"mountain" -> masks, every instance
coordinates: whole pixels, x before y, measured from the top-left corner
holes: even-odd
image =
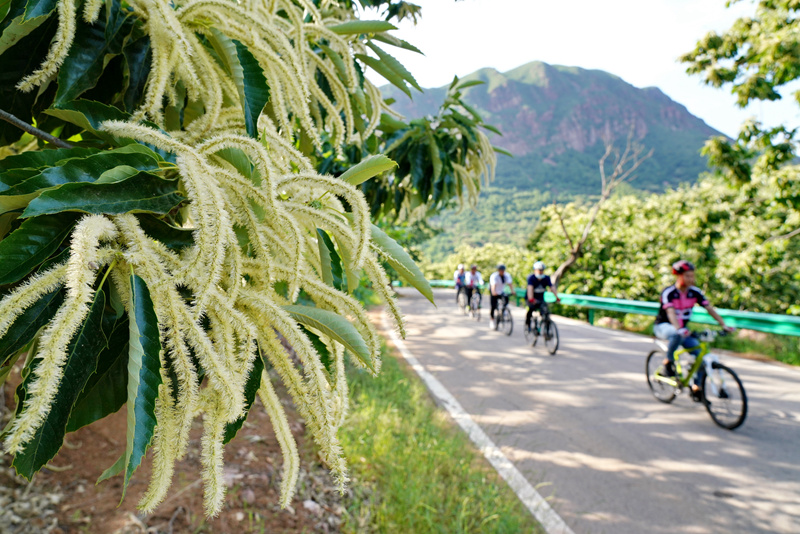
[[[497,178],[492,186],[500,188],[536,189],[557,194],[592,194],[599,190],[598,160],[604,149],[603,137],[609,134],[618,148],[624,148],[629,131],[633,128],[635,138],[648,149],[654,148],[653,157],[642,165],[632,185],[639,189],[658,192],[685,182],[694,182],[707,167],[699,151],[708,137],[721,134],[655,87],[636,88],[615,75],[603,71],[551,65],[540,62],[531,62],[504,73],[491,68],[484,68],[464,77],[463,80],[481,80],[487,83],[465,89],[465,101],[478,110],[487,122],[503,131],[503,137],[494,137],[493,143],[515,154],[513,158],[499,156]],[[446,93],[447,87],[427,89],[410,99],[392,86],[381,87],[384,96],[395,98],[394,109],[409,118],[435,114]]]

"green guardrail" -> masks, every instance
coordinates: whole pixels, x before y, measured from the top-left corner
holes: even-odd
[[[786,315],[750,312],[737,310],[717,309],[717,311],[727,324],[734,327],[759,331],[768,333],[800,337],[800,317]],[[561,304],[589,308],[589,321],[592,325],[594,321],[594,310],[610,311],[652,316],[656,316],[660,305],[656,302],[648,302],[583,295],[560,294]],[[692,314],[692,321],[701,324],[717,324],[705,309],[697,308]],[[448,288],[455,288],[454,280],[430,280],[431,287]],[[524,303],[526,292],[525,288],[517,288],[514,295],[518,306]],[[547,292],[545,298],[547,302],[554,302],[555,298],[551,293]]]

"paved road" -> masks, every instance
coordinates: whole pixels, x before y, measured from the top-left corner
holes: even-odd
[[[514,308],[515,330],[510,338],[488,329],[488,319],[479,324],[457,314],[451,291],[437,291],[438,310],[411,290],[401,290],[400,304],[407,319],[407,347],[454,396],[543,496],[550,496],[553,507],[578,534],[621,533],[800,533],[800,369],[730,357],[723,358],[741,377],[750,401],[750,411],[743,427],[731,433],[714,425],[703,406],[683,397],[666,406],[652,398],[644,374],[645,356],[653,347],[649,339],[557,318],[562,344],[555,357],[541,349],[526,346],[521,331],[525,313]]]

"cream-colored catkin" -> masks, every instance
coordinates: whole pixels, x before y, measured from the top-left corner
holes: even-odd
[[[258,391],[259,398],[272,423],[273,430],[282,453],[284,467],[281,485],[280,506],[285,509],[290,503],[295,491],[298,477],[300,460],[295,439],[292,434],[286,415],[280,400],[273,387],[266,369],[262,374],[261,385]]]

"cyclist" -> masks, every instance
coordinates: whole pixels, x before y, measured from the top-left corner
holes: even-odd
[[[458,303],[458,297],[461,292],[464,291],[465,283],[465,276],[466,278],[465,268],[464,264],[458,264],[457,269],[454,273],[454,278],[456,293],[456,303]]]
[[[465,289],[468,303],[470,303],[472,298],[473,292],[477,293],[479,297],[479,308],[482,297],[480,290],[480,286],[484,284],[481,273],[477,269],[477,264],[471,264],[469,272],[466,273],[465,280]]]
[[[695,266],[687,260],[679,260],[672,265],[672,272],[676,278],[675,283],[662,291],[660,299],[660,309],[655,321],[654,330],[655,337],[669,341],[666,357],[664,363],[666,376],[675,376],[674,353],[681,345],[687,349],[691,349],[698,346],[699,342],[696,338],[691,336],[687,326],[691,318],[693,308],[696,303],[705,308],[724,330],[729,332],[735,329],[726,325],[724,321],[700,290],[695,285]],[[692,388],[692,398],[696,401],[702,400],[700,389],[705,373],[705,369],[702,365],[696,374]],[[691,353],[696,356],[700,352],[696,350]]]
[[[497,266],[497,271],[491,274],[489,282],[490,284],[490,303],[491,307],[490,314],[490,320],[493,327],[495,316],[495,311],[498,310],[498,304],[502,299],[504,307],[508,302],[508,296],[504,293],[507,285],[510,291],[513,291],[513,284],[512,277],[505,271],[505,265],[501,264]]]
[[[527,294],[528,308],[525,321],[526,328],[530,329],[532,315],[534,311],[540,309],[544,299],[545,292],[549,289],[556,296],[556,302],[561,302],[549,276],[544,274],[546,267],[542,261],[536,261],[533,265],[533,269],[534,273],[529,276],[527,280]]]

